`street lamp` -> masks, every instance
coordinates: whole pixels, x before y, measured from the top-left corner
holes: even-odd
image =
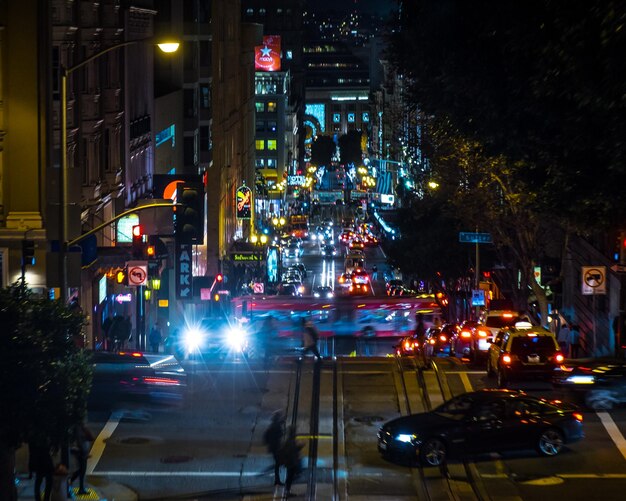
[[[102,50],[73,66],[68,68],[63,65],[60,66],[61,82],[61,174],[59,205],[60,209],[59,225],[60,229],[60,247],[61,287],[60,295],[62,304],[67,303],[68,278],[67,252],[69,219],[67,199],[68,185],[67,142],[67,79],[72,73],[105,54],[123,47],[139,43],[144,43],[154,39],[148,38],[122,42]],[[178,41],[164,40],[156,44],[163,53],[174,53],[179,47]]]

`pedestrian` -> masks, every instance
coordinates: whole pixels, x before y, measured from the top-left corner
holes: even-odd
[[[159,353],[159,346],[161,343],[162,339],[160,327],[157,321],[153,326],[150,331],[148,340],[151,347],[151,351],[155,353]]]
[[[29,444],[29,470],[35,476],[34,489],[34,493],[35,501],[50,501],[53,481],[54,467],[50,451],[50,446],[46,443],[32,440]],[[41,485],[45,479],[44,495],[41,498]]]
[[[307,352],[311,352],[318,359],[322,358],[319,352],[317,345],[319,335],[317,330],[311,322],[304,318],[302,319],[303,329],[302,337],[303,351],[303,355],[306,355]]]
[[[378,269],[376,265],[373,265],[372,270],[372,277],[371,277],[373,281],[379,280],[378,279]]]
[[[578,358],[579,354],[580,342],[580,334],[578,325],[572,325],[569,332],[569,338],[568,338],[570,353],[570,358],[574,359]]]
[[[304,445],[296,440],[296,431],[295,426],[292,425],[288,427],[285,440],[281,449],[280,456],[282,464],[286,466],[287,474],[285,484],[284,496],[287,497],[291,495],[290,491],[292,484],[296,477],[300,474],[302,470],[301,451]]]
[[[280,455],[281,451],[283,438],[285,433],[285,419],[281,411],[276,411],[272,416],[270,424],[264,433],[263,438],[264,443],[267,447],[268,451],[272,456],[274,463],[274,485],[283,485],[280,479],[280,471],[281,459]]]
[[[78,495],[88,494],[84,484],[87,466],[87,462],[92,444],[94,440],[93,436],[90,431],[82,421],[74,427],[74,445],[71,450],[76,459],[78,467],[76,471],[72,475],[70,479],[70,485],[78,478],[79,480],[79,486]]]
[[[570,330],[567,322],[564,322],[561,327],[558,333],[557,337],[557,341],[563,354],[567,353],[567,347],[569,339],[569,334]]]

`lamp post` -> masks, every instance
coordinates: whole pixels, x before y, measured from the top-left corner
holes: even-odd
[[[152,40],[152,38],[147,38],[122,42],[102,50],[69,68],[61,65],[60,69],[61,79],[61,128],[61,172],[59,200],[59,233],[60,239],[59,251],[61,274],[60,294],[62,305],[67,303],[68,278],[67,271],[68,266],[67,262],[69,217],[67,200],[68,188],[67,141],[67,79],[72,73],[105,54],[123,47]],[[163,41],[157,44],[161,51],[167,53],[174,53],[178,48],[180,43],[173,41]]]

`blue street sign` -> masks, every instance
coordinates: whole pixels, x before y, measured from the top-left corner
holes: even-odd
[[[459,234],[459,242],[464,243],[493,243],[492,236],[490,233],[461,232]]]

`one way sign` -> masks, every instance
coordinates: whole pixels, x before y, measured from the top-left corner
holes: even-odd
[[[192,299],[192,244],[177,243],[176,248],[176,294],[178,299]]]

